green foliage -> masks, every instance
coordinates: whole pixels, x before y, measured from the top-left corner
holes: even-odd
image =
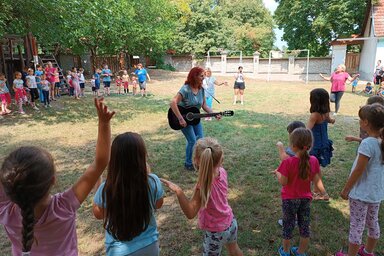
[[[361,27],[364,17],[364,13],[366,9],[366,1],[356,0],[341,1],[331,0],[276,0],[279,4],[275,13],[275,20],[279,28],[284,30],[283,40],[287,41],[288,45],[288,49],[309,49],[312,56],[324,56],[329,54],[329,42],[339,37],[348,37],[361,31]]]
[[[185,10],[179,13],[180,17],[184,17],[185,23],[181,22],[178,27],[178,35],[175,40],[174,47],[179,53],[187,53],[192,52],[196,57],[200,58],[205,55],[207,51],[216,49],[241,50],[246,55],[252,55],[256,50],[261,52],[262,56],[266,56],[268,52],[272,47],[274,38],[273,29],[273,22],[270,14],[265,8],[261,0],[245,1],[247,0],[222,1],[202,0],[204,1],[192,0],[190,4],[190,10]]]
[[[5,33],[22,34],[32,32],[41,44],[47,44],[60,43],[63,49],[69,49],[75,53],[82,53],[90,50],[93,54],[100,53],[116,53],[120,51],[131,52],[135,54],[157,54],[167,49],[172,37],[176,19],[176,7],[169,0],[147,0],[144,5],[142,1],[136,0],[129,1],[123,0],[41,0],[37,1],[5,0],[0,5],[2,11],[0,15],[0,37]]]

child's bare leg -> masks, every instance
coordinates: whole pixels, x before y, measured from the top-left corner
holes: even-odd
[[[377,239],[372,238],[368,236],[367,238],[367,242],[365,246],[365,250],[369,253],[373,253],[374,248],[375,248],[378,241]]]
[[[286,239],[283,239],[283,249],[285,252],[289,252],[291,247],[290,240]]]
[[[243,254],[236,241],[235,242],[229,243],[225,245],[228,251],[230,256],[243,256]]]
[[[309,238],[301,237],[300,238],[299,247],[297,252],[300,254],[304,254],[307,251],[309,243]]]
[[[360,244],[359,246],[359,244],[355,244],[349,243],[348,251],[348,255],[351,256],[356,256],[358,252]]]

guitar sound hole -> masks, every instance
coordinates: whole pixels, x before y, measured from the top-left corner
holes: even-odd
[[[187,112],[186,118],[189,122],[190,121],[194,120],[194,114],[190,112],[188,114]]]

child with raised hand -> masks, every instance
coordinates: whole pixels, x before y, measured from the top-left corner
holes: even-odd
[[[357,142],[361,143],[361,141],[369,136],[360,126],[360,136],[358,137],[350,135],[347,135],[345,138],[346,141],[351,142]],[[371,105],[375,103],[376,103],[380,104],[384,106],[384,98],[381,97],[377,95],[373,95],[367,99],[367,101],[366,105]]]
[[[318,160],[314,156],[310,156],[308,152],[312,144],[312,132],[306,128],[297,128],[290,134],[290,144],[295,156],[290,157],[282,161],[279,167],[274,172],[278,178],[279,183],[282,185],[281,195],[282,199],[283,219],[283,244],[278,251],[280,256],[288,256],[292,254],[298,256],[305,256],[308,247],[310,234],[309,226],[310,222],[310,203],[312,198],[311,187],[311,182],[320,187],[320,168]],[[295,225],[296,217],[300,235],[300,240],[299,247],[291,247],[290,242]]]
[[[357,254],[363,256],[374,256],[373,252],[380,236],[380,229],[378,219],[378,214],[381,201],[384,200],[384,140],[384,106],[377,103],[363,106],[359,111],[360,127],[368,133],[369,137],[362,140],[358,149],[358,153],[353,164],[350,175],[341,193],[342,199],[349,200],[350,212],[350,224],[348,253],[337,252],[335,256],[356,256]],[[362,236],[365,226],[368,231],[367,243],[362,246]]]
[[[108,168],[108,173],[106,181],[98,188],[94,198],[93,210],[94,216],[98,219],[103,219],[103,224],[105,231],[105,239],[106,253],[111,256],[120,255],[134,255],[138,256],[153,255],[159,255],[158,232],[154,212],[162,206],[163,202],[163,191],[161,183],[158,177],[150,171],[146,161],[147,155],[145,144],[142,138],[138,133],[127,132],[117,136],[112,143],[110,160]]]
[[[76,182],[76,183],[65,191],[54,195],[50,194],[51,187],[56,183],[56,170],[53,158],[49,152],[41,148],[32,146],[21,147],[10,153],[5,159],[0,170],[0,223],[5,226],[5,230],[12,243],[12,255],[78,255],[76,229],[76,212],[92,189],[107,165],[109,160],[110,144],[110,120],[115,112],[110,112],[101,100],[95,99],[95,105],[97,110],[99,123],[95,158],[93,162]]]
[[[188,199],[181,188],[175,184],[165,179],[160,180],[176,194],[181,208],[188,219],[193,219],[198,213],[199,227],[205,231],[203,245],[203,255],[221,255],[222,247],[225,245],[229,252],[229,255],[238,256],[243,254],[237,243],[237,223],[227,199],[228,190],[227,171],[222,167],[223,157],[223,153],[222,148],[216,140],[212,138],[206,137],[197,141],[194,151],[194,163],[195,167],[198,171],[198,180],[191,200]]]

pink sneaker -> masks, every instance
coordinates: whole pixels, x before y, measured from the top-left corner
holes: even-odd
[[[363,256],[374,256],[374,254],[372,253],[366,253],[364,249],[365,249],[365,246],[363,245],[361,245],[358,252],[358,255]]]
[[[336,256],[348,256],[348,254],[345,254],[341,251],[337,252],[333,255]]]

